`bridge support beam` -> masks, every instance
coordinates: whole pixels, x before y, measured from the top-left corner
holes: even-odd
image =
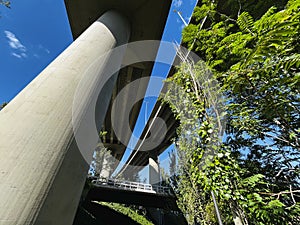
[[[150,152],[149,155],[149,183],[152,184],[156,184],[160,183],[160,171],[158,159],[158,156],[156,152]]]
[[[72,106],[77,87],[84,75],[89,79],[98,81],[106,64],[101,65],[100,74],[89,68],[96,58],[107,52],[119,44],[127,43],[130,31],[127,20],[116,12],[108,11],[93,24],[59,56],[1,111],[0,118],[0,224],[7,225],[21,225],[25,224],[48,225],[71,225],[76,211],[89,166],[80,152],[74,136],[72,124]],[[112,81],[107,87],[107,92],[100,98],[104,99],[96,109],[100,114],[98,124],[103,122],[110,98],[114,82]],[[82,93],[76,93],[80,96],[84,96],[83,103],[89,100],[95,92],[82,89]],[[85,111],[86,104],[80,104],[78,110]],[[97,87],[95,82],[91,89]],[[93,149],[86,149],[92,153]],[[85,135],[89,138],[89,132]]]

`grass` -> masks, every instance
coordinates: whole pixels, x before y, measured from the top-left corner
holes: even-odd
[[[130,208],[123,205],[117,203],[99,202],[93,202],[99,204],[103,206],[109,207],[109,208],[114,210],[130,218],[139,224],[144,225],[155,225],[143,216],[137,213],[137,212]]]

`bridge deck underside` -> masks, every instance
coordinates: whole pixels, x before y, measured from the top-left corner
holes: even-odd
[[[141,82],[136,91],[136,95],[133,97],[131,92],[130,97],[136,98],[136,103],[131,110],[131,112],[128,119],[125,117],[125,113],[121,111],[112,110],[112,106],[117,96],[122,98],[120,102],[122,105],[118,106],[117,109],[120,110],[120,109],[125,111],[127,104],[129,96],[127,95],[118,96],[121,90],[128,84],[143,77],[149,77],[152,66],[151,63],[143,64],[147,66],[147,69],[140,68],[140,65],[134,65],[126,67],[120,70],[118,78],[114,88],[112,96],[108,110],[106,114],[105,120],[102,126],[102,131],[106,133],[105,135],[101,137],[101,141],[106,148],[111,151],[112,156],[116,159],[116,162],[120,161],[124,154],[131,136],[129,132],[125,132],[125,127],[129,126],[131,130],[133,130],[141,108],[142,102],[138,100],[139,96],[144,96],[145,92],[147,88],[147,82]],[[118,120],[118,127],[121,128],[121,137],[116,136],[114,129],[112,125],[112,117]],[[117,167],[116,163],[113,168]],[[121,142],[120,138],[123,140]],[[101,93],[100,96],[101,99]]]
[[[129,42],[148,40],[160,40],[163,32],[171,4],[171,0],[162,1],[160,0],[146,0],[142,1],[136,0],[120,0],[108,1],[90,0],[88,3],[80,0],[65,0],[65,3],[74,40],[105,12],[109,10],[116,10],[128,18],[131,26],[131,33]],[[114,100],[122,88],[123,88],[129,83],[139,78],[150,76],[154,62],[142,62],[135,65],[131,65],[121,70],[120,70],[118,79],[113,91],[113,95],[111,101],[102,129],[108,133],[103,139],[104,146],[111,150],[114,157],[119,161],[122,157],[125,151],[127,145],[131,135],[127,133],[122,133],[122,143],[116,136],[111,125],[111,115],[118,115],[122,124],[121,127],[128,126],[133,130],[141,107],[142,101],[137,102],[131,110],[130,118],[125,118],[123,117],[127,102],[126,95],[123,100],[124,105],[123,107],[124,111],[112,112],[111,107]],[[144,81],[135,92],[137,92],[137,96],[145,93],[147,86]]]
[[[129,173],[130,174],[134,174],[138,172],[146,166],[148,165],[149,159],[149,155],[153,155],[154,152],[157,156],[164,152],[166,148],[170,146],[173,142],[173,140],[176,136],[176,129],[179,125],[179,121],[175,119],[174,115],[169,106],[165,104],[158,100],[144,129],[140,138],[134,150],[131,154],[129,158],[122,169],[124,177],[130,177]],[[151,128],[151,132],[147,133],[151,123],[151,119],[155,119],[157,117],[163,120],[167,128],[166,133],[161,141],[157,146],[152,149],[147,149],[148,146],[142,141],[144,138],[148,139],[150,134],[152,140],[158,139],[160,135],[162,135],[162,131],[163,127],[162,123],[158,123]]]

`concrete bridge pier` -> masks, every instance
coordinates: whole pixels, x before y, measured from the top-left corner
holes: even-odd
[[[130,31],[129,24],[125,18],[116,12],[108,11],[95,22],[8,104],[0,113],[0,225],[26,225],[30,224],[43,225],[72,225],[89,166],[82,156],[75,140],[72,125],[72,106],[79,82],[85,76],[92,80],[99,81],[101,74],[92,69],[88,69],[95,59],[118,45],[128,42]],[[103,122],[112,92],[114,83],[112,79],[102,97],[103,101],[96,110],[101,113],[97,119],[99,124]],[[90,99],[95,97],[93,91],[83,90],[78,96],[84,96],[77,110],[84,111]],[[99,70],[105,70],[105,62]],[[90,89],[97,87],[97,81]],[[88,151],[92,154],[93,150],[92,146]],[[87,137],[92,134],[86,132]],[[106,63],[110,61],[108,57]]]
[[[159,166],[158,155],[156,151],[153,151],[149,152],[149,183],[152,184],[159,184],[160,182],[160,170]]]
[[[153,185],[158,184],[160,184],[160,168],[159,164],[158,155],[157,151],[150,151],[149,154],[149,183]],[[147,211],[152,218],[153,219],[154,219],[156,224],[160,225],[164,225],[164,223],[163,218],[164,218],[162,210],[157,208],[147,208]]]

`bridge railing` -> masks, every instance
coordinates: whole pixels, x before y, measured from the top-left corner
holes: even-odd
[[[159,185],[154,185],[136,182],[122,180],[118,180],[114,179],[101,177],[99,178],[94,177],[93,179],[92,177],[92,184],[96,186],[100,186],[104,187],[122,189],[126,190],[144,192],[158,194],[173,195],[173,193],[170,187],[167,187]]]

